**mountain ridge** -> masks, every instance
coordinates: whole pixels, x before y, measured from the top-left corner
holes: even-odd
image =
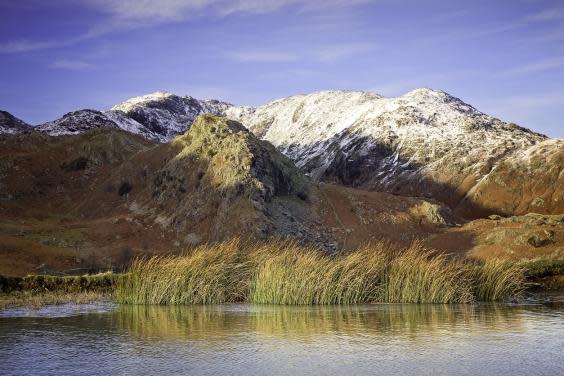
[[[403,195],[430,197],[440,200],[470,219],[491,214],[523,214],[533,208],[542,213],[564,212],[563,182],[557,171],[534,168],[529,179],[549,182],[548,188],[534,187],[524,195],[521,188],[524,183],[505,178],[502,186],[486,176],[500,177],[496,166],[504,166],[503,171],[512,170],[512,165],[527,166],[518,155],[533,155],[525,152],[540,143],[554,162],[560,161],[563,152],[561,142],[549,142],[546,136],[488,115],[444,91],[420,88],[397,97],[386,97],[370,92],[334,90],[295,95],[278,99],[259,107],[234,106],[229,103],[215,100],[198,100],[190,96],[181,96],[161,91],[128,99],[107,111],[83,110],[67,114],[60,119],[42,125],[37,128],[52,135],[75,134],[91,128],[103,126],[122,129],[161,143],[166,142],[187,131],[198,114],[209,113],[241,122],[259,138],[271,143],[315,181],[327,181],[354,187]],[[489,198],[481,192],[490,192]]]

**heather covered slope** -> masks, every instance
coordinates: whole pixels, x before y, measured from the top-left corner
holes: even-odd
[[[239,123],[210,115],[199,118],[191,131],[167,144],[155,144],[131,133],[106,128],[93,130],[75,136],[51,137],[40,133],[0,136],[2,157],[1,161],[0,242],[1,274],[32,272],[34,267],[49,270],[120,267],[137,254],[179,253],[192,245],[234,237],[261,238],[278,235],[313,241],[321,246],[331,247],[334,243],[315,219],[315,215],[309,208],[310,183],[290,161],[269,144],[257,139]]]
[[[107,242],[116,241],[116,248],[122,247],[115,237],[120,235],[120,227],[105,221],[85,221],[84,216],[89,213],[74,210],[78,205],[91,195],[93,191],[115,167],[136,152],[151,146],[151,142],[139,136],[117,130],[98,129],[77,136],[51,137],[39,132],[19,135],[0,135],[0,263],[1,267],[0,274],[15,275],[52,270],[64,270],[96,266],[106,264],[108,255],[100,256],[97,252],[102,232],[106,231]]]

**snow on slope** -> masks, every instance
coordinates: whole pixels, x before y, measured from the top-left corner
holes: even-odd
[[[87,109],[66,113],[62,118],[36,126],[36,130],[44,132],[52,136],[71,135],[78,134],[91,129],[103,127],[118,128],[117,124],[111,120],[105,115],[99,111]]]
[[[17,118],[8,112],[4,111],[0,111],[0,134],[16,134],[28,132],[32,130],[31,126],[23,121]]]
[[[115,106],[110,110],[103,112],[88,109],[73,112],[66,114],[61,118],[38,126],[37,130],[42,131],[54,136],[78,134],[90,129],[102,127],[120,128],[129,132],[139,134],[149,139],[160,142],[166,142],[178,135],[186,132],[197,116],[203,113],[209,113],[217,115],[223,115],[230,104],[214,100],[198,100],[189,96],[181,97],[163,91],[132,98]]]
[[[399,193],[439,197],[446,202],[455,203],[481,178],[488,173],[498,160],[515,151],[525,149],[547,138],[546,137],[486,115],[447,93],[424,88],[418,89],[396,98],[387,98],[367,92],[327,91],[284,98],[254,109],[230,108],[225,115],[240,121],[261,138],[270,141],[314,179],[335,180],[345,184]]]
[[[223,115],[226,109],[233,106],[227,103],[214,100],[202,101],[189,96],[182,97],[166,92],[160,91],[146,95],[132,98],[115,106],[105,113],[116,122],[121,128],[145,135],[160,142],[166,142],[178,135],[185,133],[198,115],[204,113],[210,113],[216,115]]]

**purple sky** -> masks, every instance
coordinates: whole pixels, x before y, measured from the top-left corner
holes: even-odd
[[[106,109],[129,97],[159,90],[203,98],[216,98],[243,105],[259,105],[280,97],[326,89],[370,90],[386,96],[396,96],[421,86],[444,90],[487,113],[554,137],[564,137],[564,1],[522,0],[425,1],[421,0],[306,0],[162,0],[158,1],[140,0],[0,0],[0,107],[33,124],[58,118],[66,112],[82,108]]]

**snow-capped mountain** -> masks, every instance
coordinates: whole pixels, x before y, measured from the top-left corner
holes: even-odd
[[[233,105],[215,100],[199,100],[189,96],[179,96],[166,92],[160,91],[150,94],[132,98],[113,107],[105,114],[114,121],[123,129],[144,135],[160,142],[166,142],[178,135],[186,132],[197,116],[203,113],[208,113],[221,116],[225,114],[225,110]]]
[[[487,115],[445,92],[423,88],[398,97],[388,98],[369,92],[326,91],[283,98],[259,107],[238,107],[215,100],[198,100],[189,96],[183,97],[164,92],[158,92],[130,99],[105,112],[86,110],[70,113],[58,120],[41,125],[37,128],[52,135],[75,134],[95,127],[117,127],[159,142],[167,142],[187,130],[198,115],[206,113],[227,117],[241,122],[260,138],[270,142],[295,162],[297,166],[315,180],[332,181],[347,185],[406,195],[434,197],[454,207],[463,207],[466,216],[491,212],[525,212],[534,207],[537,212],[553,212],[564,206],[564,182],[557,170],[537,168],[539,156],[550,155],[550,160],[559,164],[564,157],[561,142],[547,142],[547,137]],[[504,175],[517,165],[532,171],[526,179],[546,181],[545,188],[538,186],[531,188],[526,195],[522,192],[524,182],[516,182]],[[524,160],[530,155],[535,155],[535,166]],[[527,151],[532,147],[541,144],[534,153]],[[502,187],[493,186],[503,180]]]
[[[217,115],[224,115],[226,109],[233,105],[215,100],[199,100],[189,96],[182,97],[169,93],[160,91],[146,95],[132,98],[113,107],[109,110],[104,112],[88,109],[68,113],[59,119],[39,125],[36,129],[53,136],[78,134],[90,129],[102,127],[120,128],[129,132],[139,134],[154,141],[163,142],[169,141],[177,135],[185,133],[197,116],[203,113],[209,113]]]
[[[367,92],[329,91],[283,98],[263,106],[245,111],[235,108],[226,111],[228,116],[241,121],[258,136],[272,143],[292,159],[315,179],[333,176],[349,184],[367,184],[385,187],[393,182],[392,176],[426,169],[437,170],[447,160],[463,167],[473,161],[480,162],[480,166],[472,165],[473,171],[480,173],[484,165],[514,149],[528,147],[546,138],[543,136],[483,114],[471,106],[441,91],[418,89],[396,98],[387,98]],[[371,176],[364,175],[367,167]],[[350,167],[340,170],[339,165]],[[373,175],[375,168],[378,173]]]
[[[542,135],[489,116],[445,92],[428,89],[418,89],[399,97],[387,98],[372,93],[344,91],[326,91],[283,98],[257,108],[230,108],[225,115],[243,123],[260,138],[270,141],[315,180],[327,180],[364,188],[401,194],[433,197],[456,207],[470,190],[506,158],[547,139]],[[466,210],[470,215],[499,209],[491,196],[488,200],[471,200],[475,207]],[[521,196],[515,195],[510,198],[519,201]],[[518,202],[516,206],[527,205]],[[508,206],[506,212],[513,212]]]
[[[62,118],[36,126],[37,131],[41,131],[53,136],[68,135],[78,134],[88,130],[103,127],[118,128],[117,124],[111,120],[103,113],[99,111],[87,109],[66,113]]]
[[[30,125],[19,119],[8,112],[4,111],[0,111],[0,134],[6,133],[7,134],[16,134],[28,132],[34,129]]]

